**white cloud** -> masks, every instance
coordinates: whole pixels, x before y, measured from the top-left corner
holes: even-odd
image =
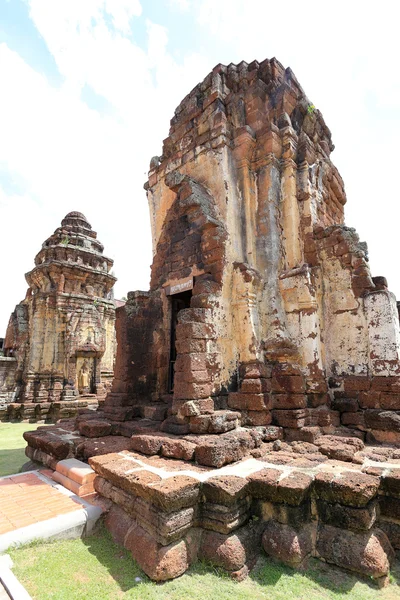
[[[33,260],[42,243],[59,224],[64,215],[72,209],[84,212],[105,246],[105,253],[115,259],[115,272],[119,280],[116,290],[117,296],[125,295],[129,289],[148,289],[151,258],[151,244],[148,208],[143,184],[146,180],[150,158],[161,151],[162,140],[168,133],[169,121],[176,106],[187,92],[188,81],[194,84],[207,73],[204,62],[197,54],[189,54],[180,66],[167,52],[167,33],[164,27],[147,22],[148,46],[140,49],[125,32],[129,19],[139,14],[139,3],[90,1],[78,2],[67,0],[31,0],[31,17],[47,44],[65,80],[61,88],[55,88],[6,45],[0,45],[0,80],[4,91],[0,96],[0,129],[2,133],[0,161],[12,175],[24,181],[27,197],[37,199],[36,203],[32,200],[29,224],[24,234],[25,244],[15,243],[19,238],[19,210],[6,212],[6,222],[15,225],[4,230],[2,244],[23,255],[26,272],[33,264]],[[1,306],[1,330],[5,328],[9,313],[20,299],[19,282],[23,280],[23,274],[15,261],[6,263],[4,274],[12,292]],[[104,97],[115,109],[110,114],[102,115],[96,110],[91,110],[81,98],[81,90],[88,84],[95,93]],[[111,11],[119,32],[108,27],[104,8]],[[8,200],[17,203],[19,199],[9,195]],[[41,227],[31,226],[35,220]]]
[[[134,17],[140,16],[142,12],[142,8],[139,0],[105,0],[105,11],[112,16],[113,23],[114,27],[124,33],[129,33],[130,29],[130,20]]]
[[[150,63],[151,67],[156,67],[160,59],[164,59],[165,57],[168,40],[168,34],[166,28],[160,25],[152,23],[150,20],[146,20],[146,25],[148,37],[148,56]]]
[[[190,1],[188,0],[169,0],[169,5],[174,8],[176,8],[181,11],[184,12],[188,11],[191,5]]]
[[[37,202],[29,195],[6,193],[4,189],[0,186],[0,211],[2,227],[2,293],[0,317],[2,326],[1,333],[4,334],[10,314],[16,303],[24,298],[28,286],[23,275],[33,267],[33,258],[42,245],[36,238],[37,235],[43,242],[55,228],[45,213],[42,218],[38,219],[41,209]]]

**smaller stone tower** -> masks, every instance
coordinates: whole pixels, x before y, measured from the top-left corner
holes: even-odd
[[[86,402],[104,398],[112,382],[115,350],[115,307],[111,292],[116,279],[110,272],[113,261],[103,255],[103,247],[84,215],[79,212],[69,212],[62,221],[61,225],[43,244],[35,259],[35,267],[25,276],[29,286],[25,300],[17,306],[10,319],[5,342],[5,354],[17,358],[15,403],[24,405],[20,417],[27,418],[45,416],[50,411],[55,412],[54,417],[68,415]],[[14,411],[21,413],[21,408],[14,405]]]

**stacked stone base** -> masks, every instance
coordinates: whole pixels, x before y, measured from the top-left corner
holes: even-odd
[[[39,461],[48,465],[52,459],[59,460],[76,457],[81,460],[87,460],[93,456],[124,450],[135,450],[147,456],[157,456],[195,462],[210,467],[220,467],[240,460],[254,452],[259,452],[261,447],[266,446],[266,451],[270,444],[283,437],[282,430],[274,426],[249,429],[242,428],[220,435],[194,435],[178,436],[162,432],[154,421],[139,418],[136,420],[124,422],[108,422],[101,411],[89,411],[74,419],[61,420],[54,426],[40,427],[33,431],[23,433],[27,443],[26,454],[32,459],[34,453],[39,452],[38,456],[45,455]]]
[[[228,407],[239,412],[242,426],[259,426],[272,424],[283,428],[286,441],[298,440],[314,443],[322,435],[333,435],[357,437],[364,442],[371,444],[388,444],[400,446],[400,377],[383,375],[375,376],[346,376],[325,378],[322,373],[306,375],[299,367],[286,363],[266,363],[255,362],[241,365],[239,372],[240,378],[239,391],[230,393],[228,397]]]
[[[3,405],[0,405],[0,422],[17,422],[21,421],[35,423],[37,422],[54,423],[61,419],[73,418],[78,415],[79,411],[86,409],[96,410],[101,403],[95,395],[86,396],[64,401],[44,402],[14,402]]]
[[[343,462],[332,469],[329,462],[307,470],[257,461],[240,463],[221,472],[215,470],[169,471],[167,459],[161,466],[154,463],[151,470],[147,470],[138,454],[128,451],[90,458],[89,463],[97,474],[94,483],[95,490],[109,502],[106,523],[115,540],[125,546],[148,576],[159,582],[182,575],[195,560],[203,559],[224,569],[235,579],[243,579],[254,564],[262,548],[267,555],[293,568],[305,568],[308,557],[314,557],[372,579],[379,585],[386,583],[395,548],[400,549],[400,466],[372,471],[370,467],[349,470]]]
[[[23,434],[28,443],[27,454],[31,458],[32,452],[39,451],[57,460],[75,457],[81,460],[87,460],[92,456],[106,454],[118,450],[134,450],[147,456],[162,457],[194,462],[209,467],[219,468],[251,456],[282,464],[300,463],[306,467],[325,461],[329,458],[359,465],[367,459],[382,462],[400,459],[400,450],[393,446],[365,446],[363,441],[346,428],[336,428],[333,435],[322,435],[319,427],[303,427],[292,441],[284,429],[273,425],[248,428],[241,428],[219,435],[197,435],[191,434],[180,436],[166,433],[160,430],[160,422],[142,418],[124,422],[108,421],[101,411],[86,411],[75,419],[62,419],[55,425],[42,428]],[[41,461],[48,464],[48,459]]]
[[[321,373],[305,375],[299,367],[287,363],[255,361],[241,364],[238,373],[239,380],[238,391],[193,399],[178,399],[171,395],[157,397],[135,396],[119,389],[118,380],[95,419],[97,424],[92,420],[92,415],[80,415],[76,428],[83,437],[121,436],[133,438],[133,448],[146,454],[164,453],[169,435],[182,441],[165,450],[165,455],[180,459],[193,460],[208,466],[220,467],[238,460],[258,447],[259,437],[264,444],[282,437],[288,443],[299,441],[315,444],[328,457],[352,462],[355,453],[362,450],[365,443],[400,445],[400,377],[370,376],[352,376],[326,379]],[[198,353],[181,355],[190,358],[183,362],[189,370],[176,372],[190,379],[203,371],[204,356]],[[72,405],[64,405],[62,416],[66,417]],[[199,327],[207,324],[195,322]],[[142,438],[146,434],[153,438]]]
[[[400,376],[379,376],[371,377],[353,376],[344,378],[331,378],[329,384],[332,396],[332,407],[339,412],[341,425],[358,432],[361,437],[368,443],[376,443],[400,445]]]
[[[86,464],[76,459],[67,459],[65,460],[59,461],[54,465],[55,469],[52,475],[53,480],[59,483],[75,494],[80,497],[86,496],[94,493],[93,483],[95,476],[95,474],[91,468]]]
[[[258,362],[242,365],[239,372],[239,390],[224,396],[224,401],[213,398],[185,401],[175,415],[171,398],[133,400],[116,390],[109,395],[102,411],[83,410],[76,419],[64,419],[55,425],[24,434],[28,443],[27,456],[56,470],[58,461],[74,457],[89,462],[96,473],[94,488],[109,504],[106,523],[116,539],[128,549],[150,578],[161,581],[179,576],[197,559],[204,559],[225,569],[236,579],[246,576],[262,548],[267,555],[294,568],[304,568],[311,556],[373,579],[379,584],[385,583],[394,549],[400,549],[400,450],[398,446],[399,418],[397,389],[400,379],[384,377],[307,378],[298,368],[285,364],[264,365]]]
[[[183,475],[173,476],[163,480],[156,474],[145,471],[130,475],[126,481],[122,474],[124,468],[134,467],[133,454],[94,457],[95,471],[103,474],[96,477],[94,485],[97,492],[110,501],[109,510],[105,521],[115,540],[125,546],[148,576],[157,581],[172,579],[184,573],[195,560],[203,559],[225,569],[235,579],[243,579],[255,563],[260,545],[262,529],[259,523],[249,520],[252,499],[248,491],[246,479],[233,476],[213,478],[202,484],[194,478]]]

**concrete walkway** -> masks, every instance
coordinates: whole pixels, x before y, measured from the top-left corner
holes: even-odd
[[[84,498],[79,497],[46,475],[51,473],[44,470],[8,476],[0,479],[0,554],[13,545],[25,544],[38,539],[46,539],[79,537],[89,533],[102,513],[102,509]]]
[[[30,600],[30,596],[11,572],[12,562],[9,556],[2,553],[12,546],[26,544],[34,540],[40,539],[44,540],[72,538],[79,537],[89,533],[102,513],[102,509],[95,502],[96,494],[91,494],[85,497],[80,497],[52,479],[54,475],[52,471],[43,469],[26,473],[7,476],[0,478],[0,600]],[[83,471],[87,472],[88,466],[83,464]]]
[[[0,600],[32,600],[31,597],[12,572],[13,563],[11,557],[7,554],[0,555]]]
[[[10,600],[10,598],[8,594],[3,586],[1,582],[0,583],[0,600]]]
[[[7,477],[0,479],[0,535],[42,521],[70,512],[84,509],[82,506],[47,483],[34,472]]]

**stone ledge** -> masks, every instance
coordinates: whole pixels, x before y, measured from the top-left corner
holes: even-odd
[[[234,577],[244,577],[251,565],[262,534],[264,550],[271,556],[293,567],[302,567],[308,556],[313,555],[381,582],[387,575],[393,551],[389,538],[396,548],[399,543],[398,515],[382,514],[382,527],[388,534],[376,528],[377,506],[400,501],[383,493],[391,493],[390,481],[396,482],[400,468],[393,465],[377,477],[363,473],[360,466],[349,469],[345,462],[320,463],[304,472],[304,468],[285,465],[272,465],[261,460],[249,459],[221,468],[202,468],[157,457],[150,457],[144,460],[131,451],[90,458],[91,467],[100,475],[95,479],[95,490],[124,510],[131,520],[131,542],[123,541],[148,575],[157,580],[172,578],[189,568],[188,541],[192,531],[196,533],[196,554],[227,570]],[[140,557],[134,548],[132,540],[138,538],[153,551],[152,559]],[[346,545],[349,558],[346,564]],[[110,528],[118,527],[115,522]]]

